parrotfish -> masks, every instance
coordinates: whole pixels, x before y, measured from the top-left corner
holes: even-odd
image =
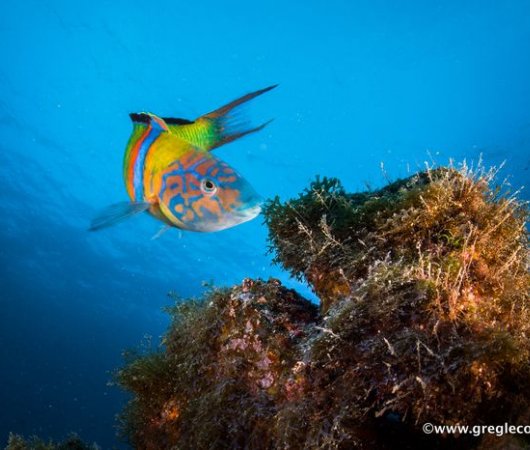
[[[114,204],[103,210],[91,223],[90,230],[96,230],[113,225],[139,213],[147,212],[168,226],[190,231],[209,232],[221,230],[232,227],[255,218],[261,211],[262,198],[245,179],[234,168],[211,153],[214,149],[248,134],[262,130],[270,121],[252,129],[239,119],[238,109],[241,105],[277,86],[273,85],[241,97],[193,121],[177,118],[162,118],[147,112],[129,114],[133,124],[133,129],[125,151],[123,167],[123,176],[130,201]]]

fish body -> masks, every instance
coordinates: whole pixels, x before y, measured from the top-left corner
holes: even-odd
[[[102,212],[92,223],[91,229],[95,230],[112,225],[138,213],[146,211],[167,225],[185,230],[206,232],[226,229],[252,219],[260,213],[261,198],[249,183],[232,167],[212,154],[212,150],[247,134],[262,130],[268,123],[249,129],[237,119],[237,107],[276,86],[272,86],[244,96],[193,121],[171,118],[161,118],[151,113],[130,113],[133,124],[133,130],[126,148],[123,166],[123,176],[130,201],[113,205]]]

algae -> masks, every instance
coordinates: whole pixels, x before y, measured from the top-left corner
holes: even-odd
[[[318,178],[298,198],[283,202],[277,198],[267,202],[264,213],[274,260],[296,277],[307,281],[321,300],[319,309],[276,281],[247,280],[231,289],[211,290],[202,300],[178,304],[170,311],[173,320],[160,352],[131,359],[117,375],[119,383],[134,396],[122,418],[123,431],[135,448],[362,449],[383,448],[487,448],[492,445],[523,449],[530,444],[526,437],[426,436],[421,429],[422,424],[527,424],[530,414],[530,334],[527,205],[503,188],[494,187],[495,171],[471,170],[464,165],[424,171],[375,191],[348,194],[337,179]]]
[[[136,396],[123,416],[124,430],[134,448],[273,448],[273,441],[270,431],[270,418],[285,400],[301,394],[302,389],[291,369],[300,358],[302,341],[306,334],[308,325],[313,323],[318,313],[316,307],[293,291],[282,287],[277,280],[263,281],[245,280],[242,285],[229,289],[213,289],[202,301],[180,302],[170,310],[173,318],[172,326],[164,340],[164,351],[130,361],[117,375],[118,382]]]
[[[61,442],[55,442],[51,440],[47,442],[44,441],[35,436],[33,436],[28,439],[16,434],[11,433],[9,436],[8,443],[4,450],[100,450],[100,447],[95,444],[86,444],[75,434],[71,434],[68,438]]]

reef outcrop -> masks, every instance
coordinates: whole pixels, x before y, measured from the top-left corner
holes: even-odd
[[[200,300],[180,302],[170,311],[173,320],[160,352],[131,357],[117,375],[118,382],[134,396],[122,418],[123,430],[135,448],[146,449],[240,449],[356,449],[415,448],[487,448],[505,445],[521,449],[530,444],[528,435],[480,438],[472,433],[428,435],[422,431],[423,424],[480,426],[501,424],[526,425],[530,424],[530,278],[526,204],[493,185],[495,172],[450,167],[427,170],[376,191],[348,194],[337,179],[317,179],[298,198],[285,202],[277,198],[268,203],[264,212],[274,259],[296,277],[307,281],[321,300],[318,307],[275,281],[248,280],[230,289],[213,289]]]
[[[268,448],[271,444],[270,417],[286,402],[298,397],[303,397],[306,386],[296,369],[303,350],[302,341],[307,337],[308,327],[317,318],[317,307],[273,280],[268,282],[245,280],[242,285],[231,289],[213,290],[201,301],[183,302],[172,308],[173,324],[164,340],[165,351],[134,359],[117,375],[120,384],[136,395],[125,415],[126,430],[136,448],[241,448],[247,446],[255,448]]]

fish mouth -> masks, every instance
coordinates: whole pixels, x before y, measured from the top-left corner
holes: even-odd
[[[261,213],[262,209],[262,201],[258,200],[249,205],[248,203],[234,209],[226,214],[223,221],[234,225],[248,221],[253,219]]]
[[[221,223],[217,225],[217,230],[221,230],[233,227],[248,221],[252,220],[260,214],[262,210],[262,202],[260,201],[250,206],[248,204],[241,208],[235,209],[229,213],[224,216]]]
[[[245,222],[252,220],[262,212],[261,202],[251,206],[246,205],[239,209],[235,209],[230,212],[223,215],[220,221],[216,222],[200,224],[194,228],[195,231],[210,232],[215,231],[219,231],[234,227]]]
[[[250,207],[246,206],[245,209],[239,211],[235,211],[233,214],[234,217],[239,217],[237,218],[245,219],[244,221],[250,220],[254,218],[260,214],[262,210],[261,203],[255,205]]]
[[[238,213],[245,213],[248,211],[254,211],[258,210],[261,211],[261,207],[265,201],[263,197],[255,192],[252,188],[248,188],[242,195],[240,199],[240,204],[233,210]]]
[[[265,199],[248,186],[244,186],[241,190],[242,194],[237,203],[227,210],[225,209],[219,216],[210,218],[213,219],[194,224],[193,230],[197,231],[208,232],[219,231],[234,227],[238,225],[249,221],[257,217],[262,211],[262,206]]]
[[[235,209],[229,214],[235,216],[243,219],[250,220],[254,218],[261,213],[264,200],[261,196],[254,194],[251,198],[245,199],[240,206]]]

